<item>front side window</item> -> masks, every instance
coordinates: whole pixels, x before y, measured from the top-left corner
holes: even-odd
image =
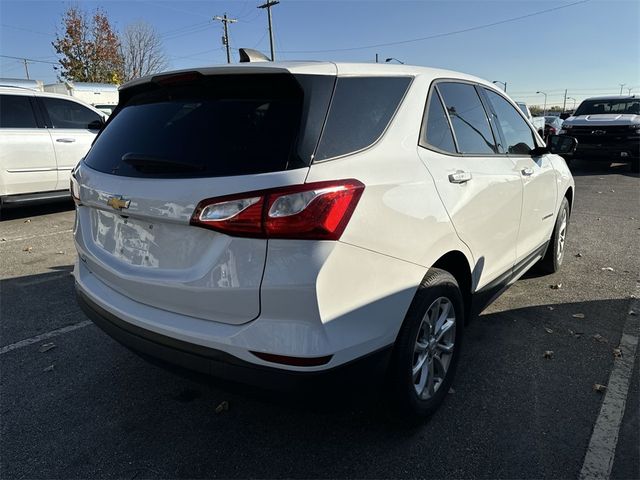
[[[343,155],[361,150],[370,146],[378,140],[391,120],[401,101],[411,81],[410,77],[343,77],[338,78],[326,123],[316,154],[315,159],[322,160]]]
[[[101,122],[101,118],[98,114],[87,108],[75,102],[62,99],[42,97],[42,99],[52,124],[53,128],[80,129],[89,129],[92,122]],[[96,128],[94,125],[90,128]]]
[[[506,151],[510,154],[528,155],[536,145],[533,134],[529,126],[515,108],[505,99],[500,95],[488,89],[485,89],[487,97],[497,115],[497,119],[503,134],[506,146]]]
[[[428,103],[427,114],[424,136],[422,141],[428,145],[446,152],[456,153],[456,149],[448,120],[443,106],[437,92],[434,88],[431,92]]]
[[[441,94],[455,134],[459,152],[465,154],[493,154],[498,152],[485,110],[473,85],[464,83],[442,82],[436,85]]]
[[[32,106],[28,96],[18,95],[0,95],[0,128],[37,128],[37,125]]]

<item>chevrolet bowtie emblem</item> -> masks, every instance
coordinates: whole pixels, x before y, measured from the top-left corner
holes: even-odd
[[[120,210],[129,208],[131,201],[127,199],[125,199],[121,196],[115,197],[117,196],[113,196],[108,198],[107,205],[117,210]]]

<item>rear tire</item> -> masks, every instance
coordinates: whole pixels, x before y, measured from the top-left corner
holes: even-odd
[[[560,270],[564,258],[566,247],[566,238],[568,230],[570,213],[569,204],[566,196],[562,201],[553,232],[548,246],[545,255],[539,263],[539,269],[544,273],[551,274]]]
[[[463,297],[456,279],[449,272],[434,268],[429,270],[419,287],[396,340],[389,372],[392,398],[402,416],[417,419],[426,418],[436,410],[448,393],[454,377],[459,357],[464,325],[464,306]]]

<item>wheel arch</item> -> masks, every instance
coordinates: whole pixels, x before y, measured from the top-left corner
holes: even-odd
[[[436,268],[446,271],[452,275],[457,281],[463,296],[465,312],[465,323],[468,323],[471,316],[472,296],[472,272],[469,263],[465,254],[458,250],[454,250],[442,255],[431,267]]]
[[[573,208],[573,187],[569,186],[564,195],[564,198],[566,198],[569,204],[569,211],[571,212]]]

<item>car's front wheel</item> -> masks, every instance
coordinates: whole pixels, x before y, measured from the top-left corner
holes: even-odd
[[[448,393],[454,377],[460,351],[464,321],[464,306],[462,294],[455,278],[447,272],[439,269],[431,269],[421,284],[407,315],[396,342],[390,371],[394,400],[399,407],[401,413],[414,417],[425,417],[434,412]]]

